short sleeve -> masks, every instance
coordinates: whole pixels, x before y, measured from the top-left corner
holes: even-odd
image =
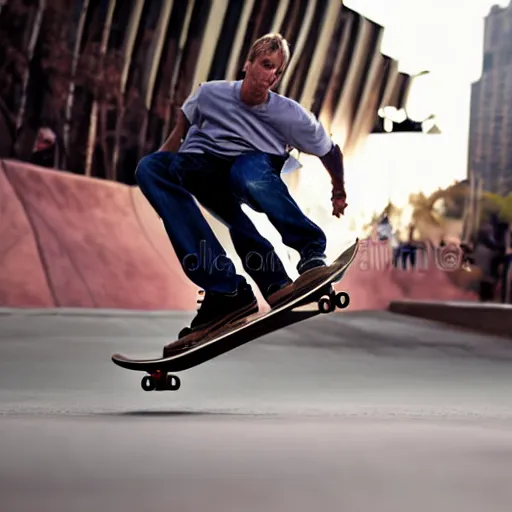
[[[307,110],[297,103],[291,104],[292,112],[292,119],[290,119],[290,144],[301,152],[321,157],[328,153],[332,147],[332,140],[323,126],[312,113]]]
[[[189,96],[182,105],[181,109],[189,122],[192,125],[197,123],[199,119],[199,108],[198,103],[199,97],[201,90],[201,86],[199,86],[194,93]]]

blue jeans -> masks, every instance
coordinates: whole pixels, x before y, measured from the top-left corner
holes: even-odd
[[[201,289],[223,293],[232,293],[245,281],[244,277],[237,274],[234,266],[196,204],[195,199],[228,227],[234,247],[242,262],[244,268],[266,297],[271,286],[279,286],[290,281],[282,263],[270,242],[259,233],[250,219],[242,210],[241,204],[245,203],[255,210],[266,214],[282,237],[283,243],[297,250],[301,257],[298,267],[299,272],[306,268],[309,262],[325,256],[326,239],[321,229],[305,217],[290,195],[286,186],[279,176],[284,159],[261,153],[253,153],[235,158],[223,158],[209,154],[155,152],[143,158],[137,165],[136,178],[141,190],[161,218],[178,258],[187,277]]]

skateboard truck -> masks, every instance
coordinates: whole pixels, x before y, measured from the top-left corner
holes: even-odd
[[[141,386],[144,391],[165,391],[167,390],[176,391],[181,387],[181,382],[179,378],[175,375],[169,374],[160,370],[158,370],[143,377],[141,381]]]

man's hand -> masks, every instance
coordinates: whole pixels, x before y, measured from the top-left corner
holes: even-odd
[[[339,219],[340,215],[344,215],[344,210],[348,205],[346,201],[346,193],[344,188],[333,188],[331,200],[333,208],[332,215],[338,217]]]

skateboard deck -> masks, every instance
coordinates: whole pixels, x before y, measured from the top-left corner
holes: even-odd
[[[142,388],[147,391],[156,390],[177,390],[180,386],[180,379],[168,372],[181,372],[203,363],[248,342],[272,332],[323,313],[328,313],[348,307],[350,299],[346,292],[335,292],[332,285],[340,281],[356,256],[359,246],[358,238],[354,244],[342,253],[330,266],[332,272],[322,280],[315,283],[306,291],[291,297],[281,305],[265,313],[259,312],[212,331],[193,346],[167,358],[139,359],[132,359],[120,354],[112,354],[112,362],[125,369],[149,373],[141,381]],[[303,308],[317,301],[317,307]]]

